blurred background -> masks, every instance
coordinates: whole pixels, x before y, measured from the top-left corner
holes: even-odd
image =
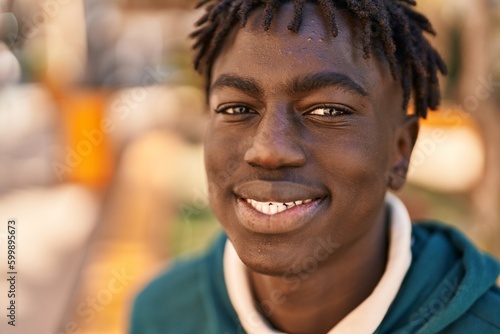
[[[1,276],[6,262],[7,219],[18,220],[18,264],[17,327],[7,327],[3,320],[0,324],[0,333],[126,333],[131,303],[136,293],[174,257],[187,257],[203,250],[220,228],[209,210],[204,174],[202,141],[205,125],[204,98],[201,79],[191,69],[190,41],[186,37],[200,13],[192,10],[193,2],[183,0],[0,0],[0,248]],[[440,112],[431,114],[423,124],[410,168],[408,184],[400,194],[414,219],[434,218],[456,226],[467,234],[481,248],[500,257],[500,0],[419,0],[419,7],[434,23],[438,36],[433,42],[448,63],[451,74],[442,82],[444,101]],[[8,291],[6,282],[2,275],[0,291]],[[0,298],[0,309],[5,309],[7,300]]]

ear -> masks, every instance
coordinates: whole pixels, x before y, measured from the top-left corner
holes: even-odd
[[[388,187],[393,190],[398,190],[402,188],[406,181],[407,174],[412,151],[415,145],[419,131],[419,117],[415,115],[407,115],[396,131],[394,156],[392,161],[392,165],[388,175]]]

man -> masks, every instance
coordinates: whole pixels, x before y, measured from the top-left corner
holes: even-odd
[[[133,333],[500,333],[500,290],[495,284],[500,268],[496,260],[478,251],[457,231],[436,224],[411,225],[405,206],[386,190],[397,190],[403,186],[412,149],[418,134],[418,118],[426,116],[427,109],[436,109],[439,102],[438,71],[447,71],[442,60],[422,34],[433,30],[426,18],[411,9],[412,0],[274,1],[208,1],[201,2],[207,13],[197,22],[195,67],[206,77],[210,118],[205,143],[205,156],[211,206],[226,232],[205,256],[177,264],[147,287],[135,301],[131,329]],[[415,107],[412,115],[406,113],[412,91]]]

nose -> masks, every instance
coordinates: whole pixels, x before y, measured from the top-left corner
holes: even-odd
[[[247,163],[252,166],[259,166],[268,169],[277,169],[287,167],[299,167],[304,165],[306,161],[306,157],[305,153],[297,141],[300,137],[295,127],[291,116],[284,116],[280,117],[268,115],[265,115],[259,124],[251,145],[245,153],[244,158]]]

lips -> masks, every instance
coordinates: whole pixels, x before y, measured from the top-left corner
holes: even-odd
[[[240,184],[233,189],[236,196],[236,212],[241,224],[250,230],[259,233],[267,233],[271,234],[286,233],[300,228],[310,222],[318,212],[326,203],[327,194],[324,190],[306,185],[291,182],[281,181],[269,181],[255,180]]]

